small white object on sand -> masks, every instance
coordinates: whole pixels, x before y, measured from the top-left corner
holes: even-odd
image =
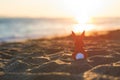
[[[81,53],[77,53],[76,57],[77,61],[79,59],[84,59],[84,55]]]

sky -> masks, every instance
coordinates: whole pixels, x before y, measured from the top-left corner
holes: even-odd
[[[120,9],[119,11],[120,5],[120,0],[0,0],[0,17],[51,17],[49,18],[54,17],[52,18],[60,17],[64,18],[72,17],[76,17],[80,16],[79,17],[83,16],[84,17],[88,16],[97,17],[120,17]]]

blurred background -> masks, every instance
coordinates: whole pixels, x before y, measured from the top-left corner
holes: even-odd
[[[12,41],[28,39],[32,39],[49,37],[64,36],[70,35],[72,30],[73,31],[77,33],[85,30],[86,32],[86,36],[92,35],[93,33],[98,32],[101,34],[103,34],[107,31],[114,30],[119,30],[120,28],[120,9],[119,11],[120,5],[120,0],[23,0],[0,0],[0,41]]]

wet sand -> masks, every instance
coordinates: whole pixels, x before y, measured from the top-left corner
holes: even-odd
[[[96,38],[92,39],[87,38],[89,39],[84,40],[85,45],[85,49],[89,55],[88,59],[86,60],[80,60],[76,61],[72,60],[71,55],[74,51],[74,47],[72,39],[73,38],[67,37],[63,38],[46,39],[28,40],[24,42],[2,43],[0,43],[0,80],[120,80],[120,40],[118,39],[100,39]]]

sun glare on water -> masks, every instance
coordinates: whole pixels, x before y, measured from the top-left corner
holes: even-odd
[[[76,33],[80,33],[84,31],[87,31],[88,32],[93,30],[94,29],[94,25],[93,24],[89,24],[90,20],[90,17],[89,17],[86,15],[87,16],[79,17],[80,16],[76,17],[76,22],[77,20],[78,24],[73,25],[73,29],[72,30]]]
[[[90,24],[92,25],[86,24],[78,24],[74,25],[72,30],[76,33],[79,33],[80,31],[80,33],[84,31],[92,31],[94,27],[94,25]]]

